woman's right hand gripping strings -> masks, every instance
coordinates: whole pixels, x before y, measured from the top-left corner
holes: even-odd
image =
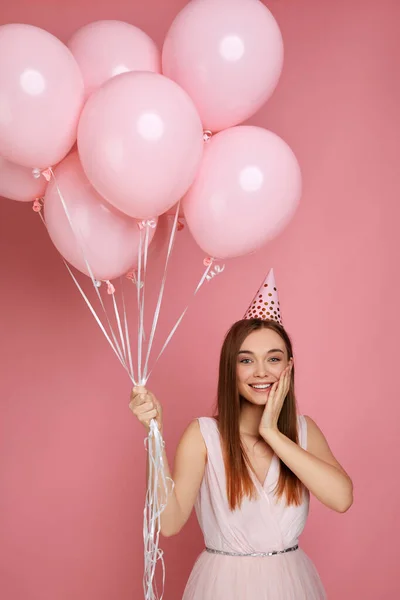
[[[142,386],[137,386],[132,389],[129,407],[138,420],[145,426],[147,430],[150,428],[150,423],[152,419],[156,419],[160,431],[162,431],[162,409],[161,405],[155,396],[144,387]]]
[[[175,535],[180,531],[188,519],[192,510],[199,491],[205,468],[207,454],[205,444],[199,427],[199,423],[196,419],[188,426],[179,443],[175,458],[175,466],[173,476],[171,476],[165,449],[163,455],[164,471],[165,477],[172,477],[175,485],[171,493],[168,497],[167,505],[160,518],[161,526],[161,533],[165,536]],[[129,406],[135,417],[149,430],[151,419],[156,419],[161,432],[163,424],[162,408],[155,396],[144,387],[138,386],[132,390]]]

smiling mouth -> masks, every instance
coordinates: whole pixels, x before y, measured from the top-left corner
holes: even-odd
[[[250,387],[254,390],[258,392],[264,392],[270,389],[272,385],[271,383],[267,384],[249,384]]]

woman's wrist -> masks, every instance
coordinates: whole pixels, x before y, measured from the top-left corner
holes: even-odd
[[[282,435],[277,426],[270,427],[261,429],[260,430],[260,434],[263,439],[270,445],[272,445],[273,441],[278,439]]]

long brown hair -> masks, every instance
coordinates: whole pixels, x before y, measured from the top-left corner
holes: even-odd
[[[237,359],[240,348],[248,335],[257,330],[265,328],[276,332],[284,341],[289,359],[293,355],[292,346],[290,338],[282,326],[273,320],[247,319],[236,322],[227,333],[222,348],[220,357],[218,391],[217,416],[225,464],[228,500],[231,510],[239,508],[244,497],[256,498],[255,486],[250,474],[251,466],[240,437],[240,416],[242,399],[239,394],[237,382]],[[290,388],[283,405],[278,422],[278,430],[294,442],[298,444],[296,400],[294,390],[294,369],[292,369]],[[302,485],[296,475],[280,460],[280,474],[275,490],[277,499],[285,495],[287,504],[300,505],[302,497]]]

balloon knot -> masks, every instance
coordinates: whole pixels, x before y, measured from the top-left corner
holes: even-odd
[[[182,221],[178,220],[177,226],[177,230],[180,231],[182,231],[184,228],[184,223]]]
[[[146,219],[148,220],[143,220],[139,222],[138,221],[138,226],[140,230],[141,230],[148,227],[153,229],[156,227],[157,223],[156,219]]]
[[[209,142],[213,134],[212,133],[210,130],[205,130],[203,133],[203,141],[205,142]]]
[[[42,208],[42,199],[40,198],[36,198],[33,203],[33,204],[32,208],[34,212],[41,212]]]
[[[42,170],[38,168],[36,168],[32,169],[32,175],[35,179],[39,179],[42,175],[46,180],[48,182],[49,182],[52,176],[52,170],[50,166],[48,169]]]
[[[52,172],[51,168],[47,168],[41,172],[42,176],[46,179],[47,182],[49,182],[52,176]]]
[[[107,281],[107,292],[109,295],[113,295],[115,292],[115,288],[113,284],[109,281]]]
[[[209,266],[213,263],[213,258],[209,257],[206,257],[203,261],[204,266],[208,267]]]
[[[129,280],[133,282],[139,289],[143,288],[144,284],[144,282],[143,281],[139,282],[137,279],[137,272],[136,270],[132,270],[128,272],[125,277]]]

